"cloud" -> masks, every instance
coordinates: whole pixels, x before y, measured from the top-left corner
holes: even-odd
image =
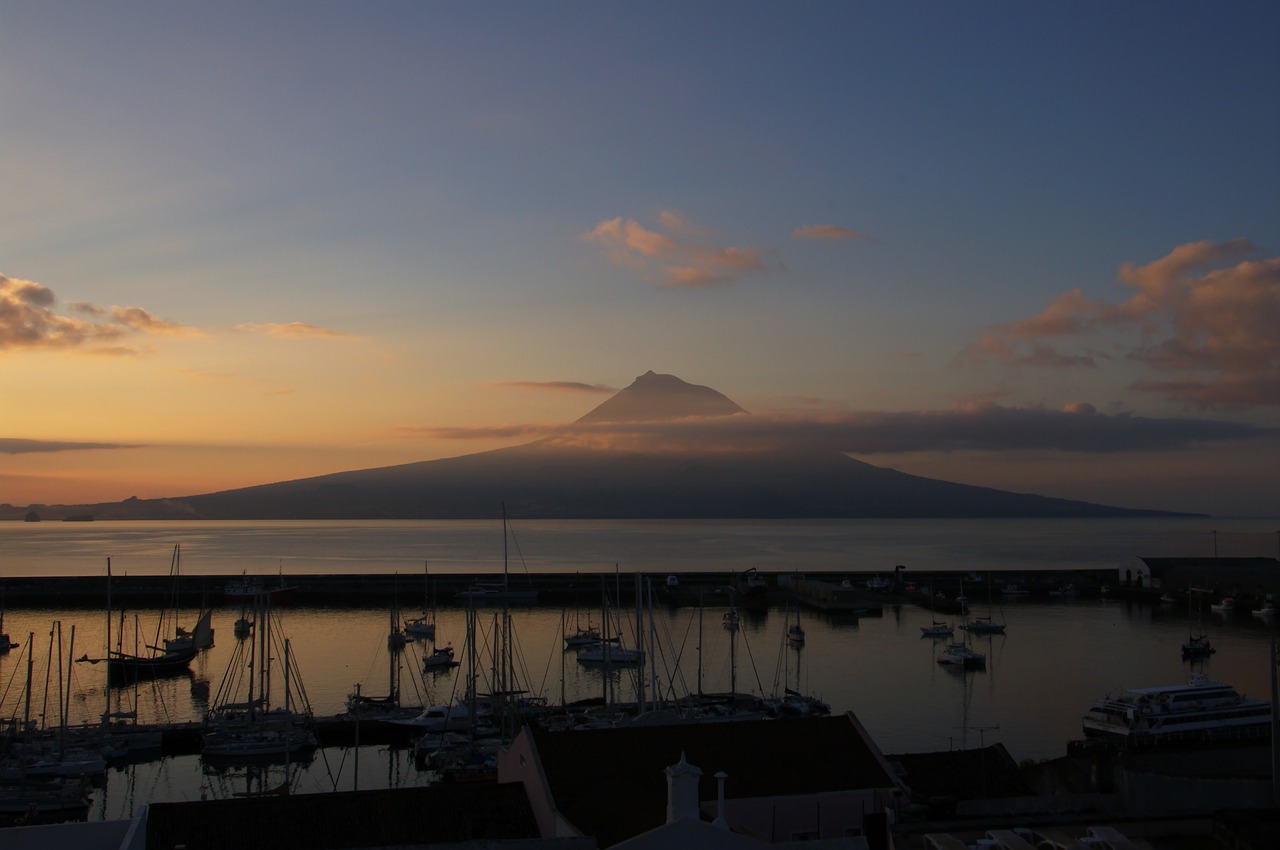
[[[507,381],[493,383],[492,386],[541,391],[573,393],[602,394],[615,393],[617,389],[604,385],[565,381]]]
[[[82,302],[71,302],[66,306],[69,311],[91,317],[86,319],[58,314],[56,310],[57,300],[52,290],[35,282],[0,275],[0,349],[61,349],[87,347],[95,353],[110,354],[139,354],[141,349],[116,343],[128,334],[199,334],[197,330],[157,318],[144,309],[136,307],[103,307]]]
[[[1075,402],[1060,410],[1008,407],[982,402],[945,410],[893,412],[825,412],[742,414],[713,417],[692,417],[674,421],[507,425],[478,428],[429,427],[401,429],[406,434],[449,440],[543,438],[562,446],[627,449],[637,451],[784,451],[798,448],[864,455],[887,453],[973,451],[1001,452],[1038,450],[1101,454],[1136,451],[1147,452],[1184,448],[1203,443],[1249,439],[1280,434],[1280,429],[1266,429],[1246,424],[1199,419],[1148,418],[1122,414],[1102,414],[1088,402]]]
[[[713,242],[714,235],[708,230],[692,225],[676,212],[665,211],[659,214],[659,227],[668,232],[647,229],[635,220],[618,217],[600,222],[582,238],[599,245],[610,261],[622,266],[635,269],[660,286],[679,288],[702,288],[730,283],[744,276],[766,272],[762,248],[722,246]]]
[[[291,339],[353,339],[356,335],[316,325],[296,321],[285,323],[244,323],[233,326],[232,330],[240,332],[253,333],[259,333],[278,338]]]
[[[1126,299],[1115,302],[1091,299],[1078,289],[1062,294],[1036,316],[996,326],[967,349],[970,358],[1023,365],[1063,368],[1097,365],[1094,351],[1073,352],[1060,349],[1107,337],[1124,358],[1176,377],[1162,380],[1141,379],[1130,386],[1137,390],[1162,394],[1171,399],[1198,407],[1280,405],[1280,334],[1280,257],[1251,260],[1242,258],[1256,249],[1247,239],[1235,239],[1220,244],[1205,241],[1180,245],[1166,256],[1142,266],[1127,261],[1118,269],[1118,282],[1131,292]]]
[[[142,447],[137,445],[109,443],[77,442],[70,442],[24,439],[17,438],[0,438],[0,454],[22,454],[88,450],[114,449],[131,449]]]
[[[832,224],[814,225],[805,224],[793,231],[792,237],[796,239],[836,241],[872,241],[873,237],[856,230]]]

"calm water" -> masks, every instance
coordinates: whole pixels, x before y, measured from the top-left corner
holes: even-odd
[[[1017,760],[1057,757],[1080,732],[1080,716],[1093,698],[1124,687],[1182,682],[1191,672],[1178,653],[1193,619],[1185,609],[1087,600],[1005,602],[993,610],[1007,622],[1007,635],[978,638],[976,647],[988,654],[987,670],[959,675],[935,662],[942,644],[919,637],[932,612],[908,605],[864,619],[801,613],[809,641],[799,652],[783,645],[788,614],[781,608],[744,616],[736,643],[720,624],[725,602],[698,610],[659,607],[654,612],[662,688],[682,693],[696,689],[700,656],[704,690],[728,690],[735,674],[738,690],[772,694],[786,684],[825,698],[835,711],[853,710],[885,752],[926,751],[1001,741]],[[1220,554],[1275,555],[1276,523],[1261,521],[1143,521],[696,523],[516,523],[513,569],[613,572],[613,564],[662,575],[683,570],[883,570],[899,563],[918,569],[1021,569],[1114,566],[1131,554],[1212,554],[1214,529]],[[0,524],[4,575],[98,575],[108,554],[115,570],[164,574],[173,544],[182,544],[184,572],[216,574],[295,572],[405,572],[401,602],[410,617],[422,606],[421,561],[430,558],[433,572],[491,571],[501,564],[501,526],[482,523],[90,523]],[[337,713],[358,681],[367,695],[386,693],[391,658],[386,649],[388,610],[291,607],[279,612],[316,714]],[[522,685],[555,701],[602,694],[603,674],[582,667],[561,649],[561,617],[599,624],[598,598],[571,610],[519,609],[514,612]],[[141,802],[221,797],[282,778],[205,772],[198,757],[180,757],[109,772],[107,787],[96,793],[93,817],[125,817]],[[66,657],[101,653],[105,616],[91,612],[9,607],[4,629],[25,644],[34,631],[36,713],[57,721],[57,682],[66,680]],[[182,720],[200,715],[216,691],[236,645],[230,628],[241,609],[228,606],[215,611],[216,646],[193,664],[191,674],[115,695],[119,708],[136,704],[145,718]],[[1225,617],[1205,612],[1205,626],[1218,650],[1205,669],[1252,696],[1267,696],[1270,625],[1248,614]],[[359,754],[360,788],[425,783],[407,751],[365,746]],[[439,704],[454,700],[462,688],[459,672],[418,677],[418,659],[429,644],[417,644],[402,654],[405,699]],[[300,791],[350,789],[356,780],[353,749],[323,749],[295,780]],[[92,721],[104,710],[103,670],[71,664],[71,720]],[[13,716],[26,674],[25,656],[17,650],[0,658],[0,711]],[[437,644],[452,643],[462,659],[465,611],[448,605],[438,611]],[[158,614],[139,610],[125,624],[148,636]],[[495,612],[482,612],[480,647],[490,646]],[[615,674],[614,688],[626,699],[635,691],[629,674]],[[970,589],[975,614],[986,613],[985,594]],[[62,653],[50,633],[54,621],[62,623]],[[623,631],[634,631],[634,612],[626,612]],[[51,697],[39,698],[47,679]]]
[[[900,564],[918,570],[979,570],[1111,568],[1130,555],[1160,556],[1211,555],[1278,555],[1280,520],[1204,519],[1084,520],[568,521],[511,521],[509,539],[511,571],[612,572],[616,564],[625,572],[739,571],[751,566],[767,571],[877,571]],[[486,521],[246,522],[0,522],[0,575],[101,575],[108,556],[116,573],[166,574],[174,544],[181,544],[183,571],[188,574],[291,573],[420,573],[425,559],[436,573],[500,572],[504,553],[501,520]]]

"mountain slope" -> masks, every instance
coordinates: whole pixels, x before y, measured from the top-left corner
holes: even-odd
[[[654,426],[751,415],[714,389],[688,384],[676,377],[648,372],[575,423],[594,440],[548,438],[534,443],[465,456],[347,472],[182,498],[66,508],[63,513],[90,512],[98,518],[321,519],[481,518],[494,516],[501,502],[524,518],[829,518],[890,517],[1083,517],[1162,515],[1166,512],[1135,510],[966,485],[910,475],[864,463],[837,452],[800,448],[742,451],[718,444],[702,450],[660,451],[626,439],[626,423],[643,424],[644,440],[651,446]]]

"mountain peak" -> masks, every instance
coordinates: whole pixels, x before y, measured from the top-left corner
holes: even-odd
[[[633,383],[576,421],[583,423],[656,421],[678,419],[699,416],[723,416],[746,412],[743,408],[719,392],[705,386],[690,384],[673,375],[656,373],[650,370],[635,379]]]

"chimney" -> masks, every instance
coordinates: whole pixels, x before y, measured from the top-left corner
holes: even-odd
[[[717,782],[717,816],[711,825],[728,832],[729,828],[725,816],[725,810],[724,806],[725,798],[724,792],[725,788],[725,781],[729,775],[723,771],[719,771],[714,775]]]
[[[688,819],[700,820],[699,801],[699,786],[701,771],[698,767],[688,764],[683,751],[679,762],[665,769],[668,781],[668,790],[667,823]]]

